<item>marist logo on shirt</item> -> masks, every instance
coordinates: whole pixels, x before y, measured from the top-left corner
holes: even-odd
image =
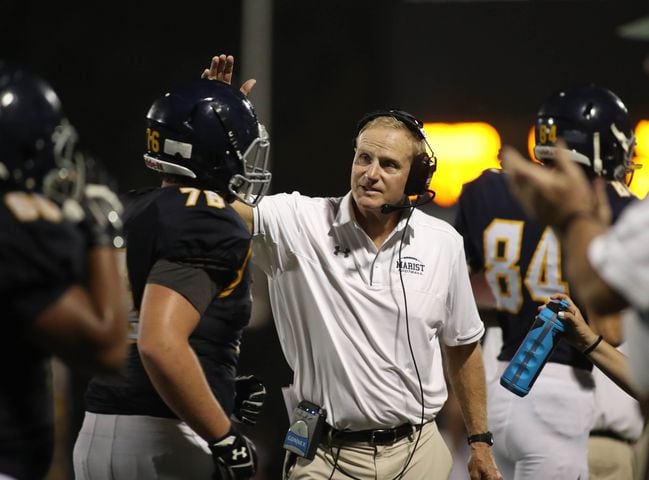
[[[419,275],[423,275],[424,273],[425,265],[418,259],[414,257],[402,257],[401,261],[397,260],[396,265],[397,270],[399,270],[403,273],[409,273]]]

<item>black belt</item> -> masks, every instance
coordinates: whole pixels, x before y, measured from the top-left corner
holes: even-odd
[[[633,444],[634,442],[624,437],[615,431],[602,429],[598,429],[590,431],[590,436],[595,436],[604,437],[624,442],[624,443]]]
[[[414,425],[406,423],[393,428],[355,431],[342,430],[338,430],[326,424],[324,430],[325,438],[329,440],[333,443],[360,442],[364,442],[373,445],[390,445],[400,440],[417,432],[421,427],[421,425]]]

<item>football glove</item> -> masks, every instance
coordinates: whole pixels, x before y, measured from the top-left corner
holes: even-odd
[[[251,440],[237,431],[233,425],[230,430],[225,436],[209,445],[216,468],[213,480],[246,480],[252,478],[256,472],[258,459],[255,447]]]
[[[267,394],[264,384],[254,375],[238,376],[235,381],[235,403],[232,415],[233,419],[238,422],[250,425],[255,425],[262,410]]]
[[[119,248],[125,244],[122,235],[122,219],[123,207],[117,195],[105,185],[97,184],[87,184],[79,203],[83,211],[83,216],[78,225],[86,236],[88,247],[103,246],[108,246]]]

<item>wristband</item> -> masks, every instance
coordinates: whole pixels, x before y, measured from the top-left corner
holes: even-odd
[[[603,339],[602,335],[599,335],[597,339],[581,353],[585,354],[583,355],[587,355],[589,354],[596,349]]]
[[[472,443],[479,442],[486,443],[490,446],[492,446],[494,442],[493,438],[493,434],[489,431],[486,432],[472,435],[467,437],[467,441],[470,446]]]

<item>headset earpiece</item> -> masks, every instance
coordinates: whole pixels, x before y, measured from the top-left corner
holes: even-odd
[[[428,191],[431,179],[435,170],[436,162],[426,153],[422,153],[413,158],[408,177],[404,190],[405,195],[409,196],[416,195],[421,195]]]

